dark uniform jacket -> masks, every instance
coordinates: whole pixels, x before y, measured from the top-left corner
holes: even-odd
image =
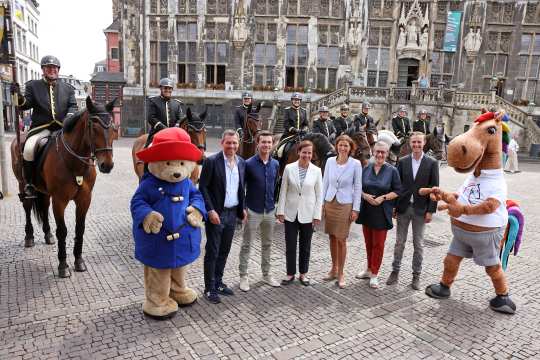
[[[336,137],[347,133],[352,124],[352,120],[349,116],[345,117],[339,116],[333,120],[333,124],[336,130]]]
[[[235,129],[243,129],[245,124],[244,124],[247,117],[247,113],[252,114],[253,117],[257,117],[258,109],[258,107],[254,106],[246,106],[242,104],[243,105],[236,106],[234,113],[234,119]]]
[[[417,172],[416,177],[413,177],[412,162],[412,154],[400,159],[397,166],[402,184],[396,208],[397,212],[401,214],[406,212],[409,206],[413,207],[415,214],[423,216],[426,212],[435,213],[437,208],[437,202],[431,200],[429,196],[420,196],[418,193],[419,188],[439,186],[439,169],[438,162],[434,159],[424,154]]]
[[[367,115],[362,113],[360,114],[355,115],[351,126],[349,130],[349,133],[353,134],[359,132],[361,127],[365,126],[366,130],[367,129],[374,126],[374,122],[373,118],[369,115]]]
[[[59,129],[62,125],[64,118],[69,114],[73,114],[78,110],[73,87],[67,83],[57,80],[55,84],[51,85],[44,79],[32,80],[26,83],[24,96],[19,96],[19,106],[21,110],[33,109],[31,117],[32,123],[30,129],[35,130],[30,133],[38,132],[42,129],[49,128],[52,130]]]
[[[176,99],[165,100],[162,96],[156,96],[148,98],[148,114],[147,119],[152,129],[151,132],[153,134],[162,129],[169,127],[179,126],[181,120],[183,116],[182,103]]]
[[[302,107],[295,108],[291,106],[285,108],[284,113],[284,132],[283,137],[287,136],[292,135],[291,130],[293,128],[297,130],[302,130],[306,131],[309,130],[309,126],[306,109]]]
[[[394,134],[400,139],[402,139],[409,135],[411,131],[409,118],[405,117],[401,118],[402,117],[396,116],[392,119],[392,126]]]
[[[418,119],[413,122],[413,131],[416,132],[421,132],[427,135],[428,134],[430,133],[430,122],[428,119],[424,120]]]
[[[332,120],[328,119],[324,121],[319,118],[313,122],[313,126],[312,131],[314,133],[320,133],[324,135],[329,139],[333,139],[335,137],[336,131],[336,130],[332,122]]]

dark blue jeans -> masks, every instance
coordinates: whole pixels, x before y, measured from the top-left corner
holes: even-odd
[[[237,211],[236,207],[229,209],[224,209],[220,216],[220,220],[221,224],[215,225],[208,221],[205,225],[206,235],[206,243],[204,261],[204,270],[205,292],[215,290],[222,282],[223,275],[228,255],[230,251],[235,230],[236,225]]]

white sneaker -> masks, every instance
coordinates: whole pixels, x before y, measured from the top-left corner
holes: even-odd
[[[368,269],[367,269],[363,272],[359,272],[355,277],[355,278],[360,279],[368,279],[372,278],[372,274],[370,270]]]
[[[267,275],[262,277],[262,281],[266,284],[272,287],[279,287],[281,286],[279,282],[276,280],[270,275]]]
[[[248,276],[241,276],[240,278],[240,282],[239,287],[242,291],[246,292],[250,290],[250,288]]]
[[[370,287],[375,289],[379,287],[379,284],[377,276],[373,276],[370,278],[369,285]]]

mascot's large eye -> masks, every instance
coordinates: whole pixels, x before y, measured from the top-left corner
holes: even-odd
[[[184,162],[183,161],[179,163],[181,164],[179,165],[184,166]]]
[[[170,164],[170,162],[167,161],[166,164],[168,167]]]
[[[497,132],[496,127],[492,127],[494,126],[490,127],[487,130],[489,134],[493,135]]]

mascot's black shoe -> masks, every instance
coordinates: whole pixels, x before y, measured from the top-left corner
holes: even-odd
[[[168,314],[162,315],[164,316],[159,316],[148,313],[143,310],[143,314],[148,317],[152,319],[161,321],[162,320],[167,320],[173,318],[176,314],[177,312],[175,311]]]
[[[509,295],[497,295],[496,297],[491,300],[490,301],[490,308],[493,310],[497,312],[509,314],[514,314],[516,310],[516,306],[514,302],[510,299]]]
[[[446,299],[450,297],[451,291],[450,293],[450,288],[446,286],[441,283],[437,284],[433,284],[427,287],[425,291],[426,295],[427,295],[433,298],[440,299]]]

